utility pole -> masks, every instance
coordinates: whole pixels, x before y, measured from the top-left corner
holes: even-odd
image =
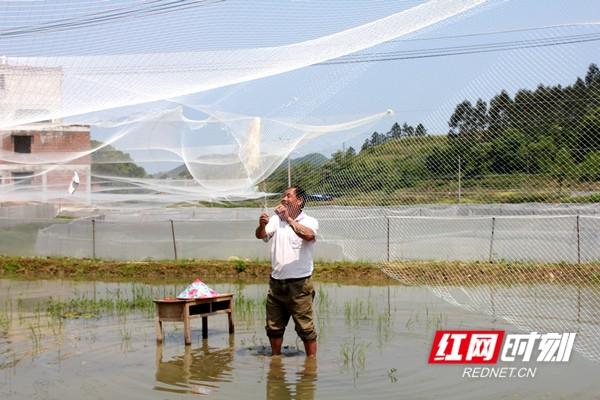
[[[459,155],[458,157],[458,202],[460,205],[461,201],[461,159]]]

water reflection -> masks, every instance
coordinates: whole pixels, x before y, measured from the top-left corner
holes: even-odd
[[[154,320],[143,310],[129,307],[140,293],[174,292],[170,286],[142,286],[134,291],[129,283],[97,283],[98,298],[93,300],[93,284],[85,282],[37,281],[9,281],[0,279],[0,309],[5,325],[0,322],[0,399],[78,399],[91,397],[141,399],[171,399],[200,396],[207,398],[328,399],[453,398],[596,398],[600,390],[600,381],[589,376],[600,376],[600,363],[592,363],[580,355],[591,358],[600,355],[600,287],[596,285],[564,285],[535,283],[530,285],[448,285],[369,287],[319,284],[317,290],[321,303],[316,306],[316,320],[322,323],[318,364],[304,355],[290,339],[282,357],[271,358],[263,326],[265,317],[257,312],[264,296],[265,285],[246,285],[242,290],[231,284],[214,287],[218,291],[240,292],[249,312],[242,316],[242,303],[236,314],[236,343],[228,343],[229,335],[221,330],[212,331],[209,341],[194,341],[194,346],[184,348],[180,328],[176,327],[162,346],[154,347]],[[578,332],[575,344],[580,352],[563,365],[540,365],[535,380],[508,381],[504,380],[464,380],[461,366],[433,367],[426,363],[436,329],[500,329],[511,333],[530,332]],[[63,310],[72,310],[81,314],[95,310],[97,318],[67,317]],[[78,306],[50,313],[47,306],[51,295],[55,304]],[[126,353],[119,350],[122,342],[131,346]],[[117,303],[123,303],[123,311],[114,311]],[[149,352],[156,350],[155,365]],[[1,338],[5,326],[9,336]]]
[[[281,400],[285,399],[310,400],[315,398],[315,394],[317,378],[317,359],[313,357],[306,357],[303,362],[302,368],[296,372],[295,380],[291,375],[293,371],[287,371],[284,362],[284,357],[280,356],[275,356],[270,359],[269,371],[267,375],[266,400]]]
[[[153,390],[175,393],[209,394],[218,388],[220,382],[230,382],[233,370],[232,363],[234,356],[234,341],[231,337],[227,348],[217,348],[209,347],[207,340],[203,340],[201,346],[194,349],[190,346],[185,346],[184,354],[173,357],[167,361],[163,361],[163,344],[157,344],[156,351],[156,383]]]

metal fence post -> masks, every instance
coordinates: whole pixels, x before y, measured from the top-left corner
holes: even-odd
[[[170,223],[171,227],[172,239],[174,254],[174,258],[176,261],[178,257],[177,254],[177,250],[175,237],[174,226],[174,222],[171,218]]]
[[[95,219],[92,219],[92,258],[95,259],[96,259],[96,234],[95,223]]]
[[[390,262],[390,218],[386,216],[387,230],[387,262]]]
[[[462,203],[461,202],[461,172],[461,158],[459,155],[458,160],[458,204]]]
[[[576,217],[577,242],[577,263],[580,264],[581,262],[580,242],[580,217],[578,214]]]
[[[495,231],[495,217],[492,217],[492,221],[491,236],[490,241],[489,258],[489,262],[492,262],[493,252],[494,235]]]

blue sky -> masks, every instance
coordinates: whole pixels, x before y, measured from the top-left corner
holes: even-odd
[[[394,122],[423,123],[431,134],[444,134],[447,130],[447,121],[455,105],[464,99],[489,98],[504,88],[512,93],[521,88],[534,88],[539,84],[571,84],[577,76],[583,76],[590,62],[600,63],[599,41],[580,44],[492,53],[357,64],[309,67],[275,76],[176,99],[186,104],[212,104],[226,111],[268,117],[292,117],[315,123],[350,119],[391,109],[397,112],[392,119],[386,119],[353,137],[335,136],[324,142],[310,143],[299,150],[298,155],[319,150],[327,155],[344,145],[359,147],[372,130],[387,131]],[[12,56],[39,55],[69,55],[182,51],[281,45],[334,33],[418,5],[424,1],[357,0],[345,1],[251,1],[230,0],[161,15],[132,17],[82,29],[37,33],[8,38],[0,36],[0,54]],[[491,33],[501,31],[600,21],[600,9],[590,0],[495,0],[477,9],[396,41],[378,46],[366,52],[404,51],[544,38],[600,32],[600,25],[569,26],[509,33]],[[26,1],[0,1],[0,31],[68,18],[81,18],[110,9],[143,5],[141,1],[78,1],[56,0],[52,2]],[[489,32],[485,35],[458,38],[449,36]]]
[[[454,56],[339,66],[316,66],[196,96],[189,96],[183,100],[193,103],[218,99],[222,106],[237,112],[262,115],[285,115],[292,107],[287,104],[293,103],[317,121],[320,116],[335,115],[352,117],[382,111],[391,107],[396,113],[393,119],[386,119],[363,135],[349,140],[346,145],[360,146],[365,136],[374,130],[385,131],[396,121],[412,124],[423,122],[431,134],[444,134],[447,130],[447,121],[455,105],[466,98],[475,101],[479,96],[486,100],[504,88],[512,93],[521,88],[534,88],[539,84],[572,84],[577,76],[584,76],[589,63],[600,62],[599,42],[578,44],[482,54]],[[600,26],[568,26],[532,31],[486,35],[475,37],[442,39],[447,36],[594,22],[600,21],[600,7],[592,7],[590,1],[548,1],[519,0],[515,1],[494,2],[475,11],[432,27],[392,44],[385,44],[369,51],[422,49],[517,40],[527,40],[599,32]],[[300,149],[302,153],[317,150],[327,152],[341,147],[339,141],[326,149],[319,143]],[[330,93],[322,94],[324,82],[331,88]]]

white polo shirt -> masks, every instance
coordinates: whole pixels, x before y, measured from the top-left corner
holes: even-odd
[[[297,235],[286,221],[281,221],[278,215],[272,215],[265,229],[268,236],[262,240],[268,242],[272,237],[271,252],[272,267],[271,276],[276,279],[289,279],[306,277],[312,274],[314,265],[313,262],[314,248],[316,240],[310,241],[304,240]],[[296,217],[296,221],[312,230],[316,235],[318,228],[318,221],[302,212]]]

